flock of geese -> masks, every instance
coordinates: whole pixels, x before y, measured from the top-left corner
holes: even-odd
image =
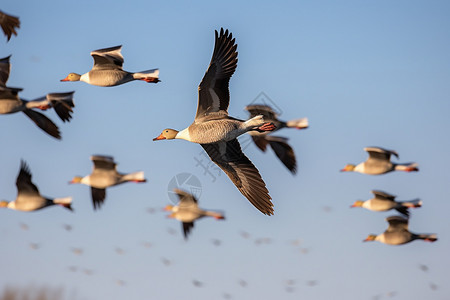
[[[297,169],[295,154],[286,137],[274,136],[269,133],[285,128],[308,129],[308,122],[306,118],[282,122],[270,106],[256,104],[245,107],[250,115],[249,120],[241,120],[228,115],[228,108],[230,100],[229,82],[237,67],[237,44],[229,31],[222,28],[219,32],[215,31],[215,45],[209,66],[198,88],[198,105],[193,123],[181,130],[166,128],[153,141],[181,139],[199,144],[215,164],[223,170],[241,193],[257,210],[266,215],[274,215],[273,204],[267,188],[258,170],[243,152],[237,138],[244,133],[250,134],[257,147],[264,152],[269,144],[276,155],[289,171],[295,174]],[[36,110],[54,108],[61,120],[70,121],[73,106],[73,92],[49,94],[36,100],[29,101],[19,98],[18,93],[23,89],[6,86],[10,70],[9,56],[0,60],[0,114],[7,114],[22,111],[40,128],[53,137],[60,139],[59,129],[52,121]],[[92,85],[107,87],[119,85],[135,80],[140,80],[150,83],[159,83],[159,69],[153,69],[135,73],[124,71],[122,67],[124,62],[120,46],[91,51],[95,63],[90,71],[84,74],[71,73],[61,81],[82,81]],[[106,188],[128,182],[146,183],[144,172],[126,173],[118,173],[113,157],[102,155],[92,155],[93,166],[92,173],[83,177],[77,176],[69,183],[80,183],[90,186],[94,210],[100,208],[106,197]],[[71,210],[71,198],[49,198],[42,196],[31,179],[31,172],[26,163],[22,161],[16,184],[18,192],[16,200],[11,202],[1,201],[0,206],[23,211],[34,211],[50,206],[59,205]],[[357,165],[348,164],[340,171],[351,171],[374,175],[384,174],[393,171],[418,171],[417,163],[397,164],[390,161],[391,154],[398,157],[396,152],[376,147],[364,148],[369,154],[368,160]],[[225,218],[222,213],[204,210],[198,206],[198,200],[191,194],[176,188],[174,191],[180,200],[177,206],[169,205],[164,208],[172,213],[168,216],[181,222],[184,235],[186,239],[196,220],[205,217],[212,217],[219,220]],[[392,245],[402,244],[418,239],[429,241],[437,241],[436,234],[412,234],[408,229],[408,218],[397,216],[388,217],[389,227],[384,233],[377,235],[369,235],[365,241],[375,240]],[[376,211],[383,211],[394,209],[408,217],[408,208],[421,206],[421,200],[396,202],[393,196],[380,191],[373,191],[375,198],[365,201],[356,201],[353,207],[359,206]],[[17,18],[5,14],[0,11],[0,22],[4,32],[9,40],[19,23]]]
[[[389,225],[385,232],[378,234],[371,234],[363,241],[377,241],[391,245],[398,245],[405,244],[418,239],[433,242],[437,240],[436,234],[418,234],[410,232],[408,228],[409,214],[408,208],[412,208],[421,207],[422,203],[419,199],[399,202],[395,201],[395,196],[389,194],[382,191],[372,191],[375,197],[365,201],[358,200],[351,207],[362,207],[374,211],[387,211],[394,209],[405,216],[391,216],[385,219]],[[348,164],[340,171],[345,172],[357,172],[372,175],[379,175],[395,171],[415,172],[419,171],[417,163],[393,163],[391,160],[391,154],[398,158],[398,152],[377,147],[367,147],[363,149],[368,152],[369,156],[367,160],[356,165],[352,164]]]

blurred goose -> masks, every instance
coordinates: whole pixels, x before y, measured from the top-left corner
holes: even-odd
[[[217,212],[201,210],[198,206],[198,202],[196,198],[191,194],[179,189],[173,189],[179,198],[179,202],[177,206],[169,205],[165,207],[165,211],[169,211],[173,212],[167,217],[176,219],[182,222],[183,233],[186,240],[191,230],[194,226],[194,221],[203,217],[213,217],[218,220],[221,219],[226,219],[223,215]]]
[[[270,135],[265,132],[250,131],[249,133],[257,147],[265,153],[267,145],[270,145],[276,155],[289,171],[295,174],[297,170],[297,165],[294,152],[291,146],[287,143],[288,139],[287,138]],[[308,119],[306,118],[299,119],[288,121],[287,122],[279,120],[277,115],[269,105],[249,105],[244,108],[250,113],[250,118],[260,115],[263,115],[265,121],[272,122],[276,127],[275,131],[276,131],[282,128],[289,128],[304,129],[308,128]]]
[[[397,164],[390,161],[391,154],[399,158],[397,152],[377,147],[367,147],[363,149],[369,153],[369,157],[366,161],[359,164],[358,165],[348,164],[340,171],[345,172],[350,172],[350,171],[373,175],[378,175],[387,173],[393,171],[404,171],[408,172],[419,171],[417,163],[407,163]]]
[[[0,25],[8,41],[9,41],[11,37],[13,34],[17,36],[16,28],[20,28],[20,22],[18,17],[15,17],[7,14],[1,11],[0,12]]]
[[[429,242],[433,242],[437,241],[437,234],[417,234],[413,233],[408,230],[408,219],[404,217],[398,216],[392,216],[385,219],[389,224],[388,228],[384,233],[377,235],[372,234],[367,237],[364,241],[379,241],[379,242],[391,245],[399,245],[407,243],[419,239],[424,240]]]
[[[10,114],[22,111],[40,128],[53,137],[61,140],[61,136],[58,128],[48,117],[32,109],[39,109],[44,110],[53,107],[60,118],[65,122],[71,120],[72,107],[74,107],[73,96],[74,92],[60,93],[50,93],[43,97],[30,101],[21,98],[17,95],[23,89],[7,87],[6,83],[9,77],[10,69],[10,56],[0,59],[0,114]]]
[[[124,61],[121,51],[122,46],[116,46],[97,50],[90,52],[94,60],[94,66],[90,71],[82,75],[75,73],[71,73],[65,78],[60,81],[83,81],[91,85],[102,86],[106,87],[119,85],[134,80],[142,80],[148,82],[156,83],[159,82],[158,75],[159,77],[159,69],[155,69],[134,73],[124,71],[122,68]]]
[[[143,171],[126,174],[119,173],[116,169],[116,164],[112,156],[95,155],[90,157],[94,165],[92,173],[84,177],[76,176],[69,182],[72,184],[79,183],[91,186],[91,192],[94,209],[100,208],[104,201],[106,196],[106,188],[128,182],[135,182],[139,183],[146,182]]]
[[[18,191],[16,200],[11,202],[3,201],[0,202],[0,207],[6,207],[14,210],[27,211],[35,211],[49,206],[58,205],[62,206],[72,211],[71,205],[72,197],[61,198],[57,198],[53,199],[44,197],[40,194],[38,189],[31,180],[32,175],[29,168],[25,162],[21,161],[20,171],[17,177],[16,182],[17,189]]]
[[[194,122],[188,127],[181,131],[170,129],[164,129],[160,135],[153,140],[159,140],[182,139],[199,144],[203,147],[213,162],[221,168],[228,176],[243,195],[258,209],[263,213],[269,215],[273,215],[273,205],[264,182],[255,166],[244,154],[237,139],[238,136],[252,130],[261,131],[270,131],[276,128],[273,124],[265,121],[261,115],[257,116],[246,121],[239,120],[228,115],[229,98],[229,81],[237,66],[237,46],[231,34],[221,28],[220,35],[215,30],[215,46],[210,64],[198,88],[199,93],[197,111]]]
[[[364,201],[359,200],[354,203],[351,207],[362,207],[374,211],[387,211],[392,209],[396,210],[407,217],[409,216],[408,208],[416,208],[422,206],[422,202],[420,199],[416,199],[408,201],[395,201],[395,196],[382,191],[376,190],[372,191],[375,197],[371,199]]]

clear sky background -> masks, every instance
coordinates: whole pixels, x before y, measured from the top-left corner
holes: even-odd
[[[12,201],[16,196],[15,182],[21,159],[28,161],[34,181],[43,195],[58,197],[73,196],[74,214],[58,206],[32,213],[0,210],[0,291],[7,287],[45,286],[63,289],[67,299],[375,299],[450,299],[450,265],[449,176],[450,80],[450,3],[446,1],[264,1],[190,2],[146,1],[31,1],[3,0],[0,9],[20,17],[21,27],[9,43],[0,37],[0,58],[12,54],[9,86],[25,88],[20,97],[31,100],[51,92],[74,91],[75,107],[71,123],[62,123],[53,111],[43,112],[61,128],[63,141],[55,140],[36,127],[23,113],[0,116],[0,198]],[[152,141],[165,127],[183,129],[193,121],[197,104],[197,88],[210,61],[214,45],[214,29],[229,28],[238,43],[238,67],[230,82],[230,115],[246,119],[244,108],[263,91],[280,110],[282,120],[309,117],[310,128],[304,131],[282,130],[277,135],[289,137],[298,159],[298,175],[292,176],[270,151],[263,153],[250,143],[244,150],[263,176],[275,204],[275,216],[263,216],[239,192],[225,175],[213,170],[214,178],[196,163],[204,158],[201,146],[184,141]],[[380,213],[349,207],[356,199],[370,199],[373,188],[397,195],[399,200],[422,198],[424,207],[411,211],[410,228],[412,232],[437,233],[440,240],[433,244],[420,241],[401,246],[361,242],[369,233],[382,233],[388,224],[383,220],[396,212]],[[69,72],[86,73],[93,65],[90,51],[123,44],[124,69],[135,72],[159,67],[161,83],[133,82],[110,88],[98,87],[79,82],[60,82]],[[199,219],[188,241],[183,240],[180,223],[167,217],[162,208],[171,202],[167,192],[169,182],[179,173],[190,173],[201,181],[200,207],[224,211],[227,220]],[[100,211],[93,212],[89,186],[67,184],[75,176],[92,172],[91,154],[113,155],[123,173],[144,170],[147,184],[129,183],[108,189],[106,202]],[[358,163],[366,159],[365,146],[378,146],[398,151],[401,162],[419,162],[420,173],[392,173],[380,176],[338,172],[347,163]],[[242,144],[250,139],[243,135]]]

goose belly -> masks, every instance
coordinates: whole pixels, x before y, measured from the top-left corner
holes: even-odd
[[[86,82],[92,85],[108,87],[106,86],[114,86],[122,84],[132,80],[134,80],[131,74],[122,70],[94,70],[86,74],[89,76],[84,77],[82,76],[81,80]]]
[[[17,112],[22,110],[22,103],[17,101],[18,100],[4,100],[0,99],[0,114],[8,114]]]
[[[374,199],[373,199],[363,204],[365,205],[362,206],[364,206],[368,209],[375,211],[386,211],[391,209],[395,207],[396,205],[396,203],[391,201],[386,201]]]
[[[14,209],[22,211],[32,211],[40,209],[46,206],[47,200],[41,197],[19,197],[15,202]]]
[[[381,242],[392,245],[399,245],[407,243],[413,240],[411,238],[411,233],[404,231],[400,231],[398,232],[385,232],[380,240]]]
[[[195,134],[190,133],[191,141],[198,143],[203,144],[213,143],[221,141],[229,141],[234,139],[247,131],[239,127],[240,123],[235,121],[229,120],[213,120],[215,121],[206,122],[199,125],[195,124],[194,130]]]

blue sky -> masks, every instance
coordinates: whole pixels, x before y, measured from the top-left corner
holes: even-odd
[[[30,213],[0,210],[1,257],[0,264],[0,288],[36,286],[63,287],[68,299],[202,299],[299,299],[439,299],[448,299],[450,235],[448,189],[450,106],[450,4],[446,1],[288,1],[281,3],[270,1],[186,2],[133,1],[114,5],[105,1],[7,1],[3,1],[0,10],[20,17],[21,25],[16,38],[0,38],[0,58],[12,54],[9,86],[25,88],[20,96],[28,100],[53,92],[75,91],[75,109],[71,123],[62,123],[52,110],[44,113],[60,127],[63,141],[51,139],[22,114],[0,116],[2,155],[0,162],[0,199],[13,200],[16,196],[15,182],[21,159],[28,161],[34,181],[44,195],[58,197],[73,196],[74,214],[57,207]],[[250,143],[244,150],[263,176],[275,204],[275,215],[267,218],[252,207],[223,173],[212,179],[195,161],[204,157],[200,146],[183,141],[152,141],[165,127],[183,129],[193,121],[197,103],[197,88],[210,61],[214,43],[214,29],[229,28],[238,43],[238,67],[230,82],[230,115],[241,118],[248,116],[243,109],[263,91],[282,111],[282,120],[309,117],[310,127],[305,131],[283,130],[276,135],[289,137],[298,160],[298,175],[292,176],[270,151],[263,153]],[[421,197],[424,206],[411,212],[410,231],[438,234],[439,241],[432,244],[419,241],[397,247],[376,243],[361,243],[369,233],[381,233],[387,227],[384,218],[395,213],[377,213],[349,206],[357,199],[369,199],[374,188],[397,195],[401,201]],[[70,72],[85,73],[93,66],[90,51],[123,44],[124,69],[135,72],[159,67],[161,83],[132,82],[108,89],[80,83],[59,82]],[[187,243],[182,237],[180,224],[160,210],[171,201],[167,192],[169,182],[180,173],[192,174],[201,182],[200,206],[225,212],[226,221],[207,219],[198,221]],[[90,154],[113,155],[122,172],[145,171],[147,184],[130,184],[109,188],[105,205],[97,213],[92,210],[89,186],[68,185],[73,176],[91,173]],[[398,151],[401,162],[419,162],[420,172],[374,176],[338,172],[346,163],[358,163],[366,159],[365,146],[378,146]],[[74,253],[73,248],[83,248],[81,256]],[[71,231],[64,230],[64,223],[73,226]],[[421,270],[419,265],[427,265],[428,271]],[[35,251],[29,243],[40,245]],[[203,284],[199,287],[192,283],[196,280]]]

